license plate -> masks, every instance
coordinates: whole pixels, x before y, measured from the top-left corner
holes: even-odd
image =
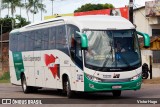
[[[122,86],[112,86],[112,89],[118,89],[122,88]]]
[[[111,78],[111,75],[103,75],[103,78]]]

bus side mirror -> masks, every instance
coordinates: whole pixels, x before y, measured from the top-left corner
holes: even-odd
[[[150,38],[148,34],[137,31],[137,34],[141,36],[143,36],[144,40],[144,47],[146,48],[150,47]]]
[[[82,33],[76,31],[76,32],[81,38],[81,47],[84,51],[85,50],[88,48],[88,40],[86,34]]]

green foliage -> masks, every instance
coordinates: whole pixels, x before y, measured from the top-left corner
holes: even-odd
[[[31,23],[29,22],[24,18],[19,15],[18,16],[17,14],[15,19],[19,22],[16,22],[15,27],[15,28],[19,28],[29,24]]]
[[[9,10],[10,8],[12,16],[13,18],[15,11],[16,13],[16,7],[24,7],[24,6],[21,2],[21,0],[2,0],[2,9],[8,9]]]
[[[10,17],[7,16],[5,18],[0,18],[0,25],[2,25],[2,33],[5,33],[8,32],[12,30],[12,21],[14,21],[14,19]],[[0,29],[0,32],[1,32],[1,29]],[[0,26],[1,27],[1,26]]]
[[[0,80],[9,80],[10,79],[10,75],[9,72],[5,72],[0,78]]]
[[[31,12],[33,15],[34,18],[34,14],[38,13],[39,11],[46,12],[47,12],[45,8],[46,8],[46,4],[45,6],[42,2],[43,0],[1,0],[2,2],[1,10],[2,9],[8,9],[8,14],[7,12],[8,16],[10,16],[9,13],[11,13],[11,14],[13,18],[16,11],[16,8],[19,7],[21,8],[19,9],[24,8],[26,9],[26,11],[28,19],[29,22],[29,16],[28,12]],[[53,1],[55,0],[51,0]],[[23,2],[25,1],[25,3]],[[9,12],[10,10],[11,12]]]
[[[83,5],[79,8],[74,11],[75,12],[81,12],[94,10],[98,10],[105,9],[113,8],[115,7],[111,4],[105,3],[107,4],[93,4],[89,3],[84,5]]]
[[[42,12],[47,12],[45,8],[46,8],[46,4],[45,6],[41,1],[42,0],[27,0],[29,1],[25,3],[25,6],[27,14],[28,19],[29,21],[29,14],[27,13],[31,12],[33,15],[33,20],[34,18],[34,14],[38,13],[40,9]]]
[[[24,26],[30,23],[31,22],[25,21],[27,20],[19,15],[16,15],[16,18],[9,17],[7,16],[4,18],[0,18],[0,25],[2,25],[2,33],[10,32],[12,29],[12,22],[13,20],[14,28],[19,28]],[[19,22],[14,21],[16,20]],[[1,33],[1,28],[0,31]]]
[[[29,11],[34,14],[35,14],[39,12],[39,10],[43,10],[41,11],[46,12],[45,7],[47,6],[43,4],[42,4],[40,0],[28,0],[28,4],[27,2],[26,7],[27,11]]]

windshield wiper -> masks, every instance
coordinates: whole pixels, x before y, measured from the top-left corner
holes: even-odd
[[[106,65],[110,58],[111,55],[112,57],[112,63],[113,61],[113,52],[111,52],[105,60],[103,64],[103,67]]]
[[[104,64],[103,62],[103,67],[106,65],[109,60],[110,56],[112,56],[112,63],[114,59],[113,58],[113,44],[112,46],[113,43],[114,42],[110,43],[111,49],[107,58],[106,57]]]

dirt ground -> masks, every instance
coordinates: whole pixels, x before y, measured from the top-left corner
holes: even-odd
[[[160,84],[160,77],[156,77],[158,78],[146,79],[144,79],[143,82],[145,84]]]

